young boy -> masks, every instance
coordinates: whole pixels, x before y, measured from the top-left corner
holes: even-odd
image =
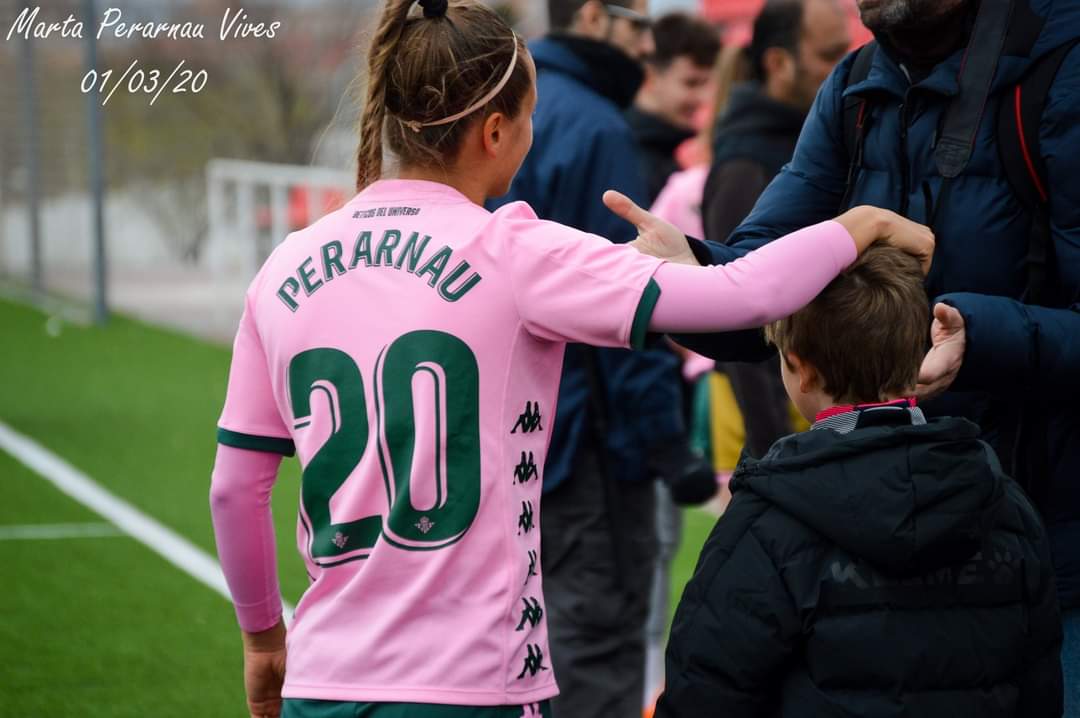
[[[783,716],[1056,717],[1062,714],[1061,625],[1045,531],[1025,494],[1002,470],[991,450],[977,439],[979,429],[967,420],[946,418],[927,421],[913,399],[929,318],[919,265],[892,249],[873,247],[805,309],[767,328],[767,337],[780,350],[785,389],[814,428],[778,441],[761,461],[745,459],[732,478],[733,501],[708,540],[677,611],[667,654],[667,686],[655,716]]]

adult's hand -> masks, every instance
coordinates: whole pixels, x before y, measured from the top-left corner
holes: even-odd
[[[609,190],[603,194],[604,204],[616,215],[634,225],[638,232],[638,238],[629,244],[641,252],[671,262],[699,266],[698,262],[691,251],[685,235],[675,226],[642,209],[627,196],[614,190]]]
[[[917,396],[922,401],[933,399],[945,392],[954,382],[962,365],[966,346],[965,322],[963,316],[957,309],[945,304],[937,304],[934,309],[934,318],[931,330],[932,347],[923,361],[918,379]]]
[[[928,274],[932,263],[935,246],[934,234],[930,228],[907,219],[891,211],[869,206],[857,206],[835,219],[846,228],[854,240],[859,254],[878,241],[883,241],[902,250],[920,260],[924,274]]]
[[[282,710],[282,697],[281,693],[285,675],[286,655],[284,623],[279,622],[274,628],[258,633],[244,633],[244,681],[250,718],[279,718]]]

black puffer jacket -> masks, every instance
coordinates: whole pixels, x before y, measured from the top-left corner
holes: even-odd
[[[718,716],[976,718],[1060,716],[1062,711],[1061,625],[1045,531],[1026,497],[977,438],[978,427],[962,419],[945,419],[916,427],[909,424],[860,428],[848,434],[819,429],[783,439],[760,461],[745,461],[733,479],[734,500],[705,545],[695,573],[678,607],[667,653],[667,690],[658,704],[657,718]]]

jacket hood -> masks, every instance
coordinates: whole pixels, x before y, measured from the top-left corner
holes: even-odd
[[[636,139],[644,146],[653,147],[667,154],[672,154],[685,141],[695,136],[695,132],[674,125],[660,117],[643,111],[635,107],[631,107],[625,114],[627,121],[633,132]]]
[[[776,134],[790,135],[797,138],[807,115],[806,111],[776,100],[767,95],[760,83],[750,82],[737,85],[732,89],[728,106],[717,125],[717,135]]]
[[[728,107],[716,128],[713,146],[713,163],[717,164],[739,159],[752,160],[764,169],[768,177],[774,176],[792,157],[806,115],[804,111],[770,98],[763,90],[759,83],[746,83],[733,88]]]
[[[640,64],[610,44],[572,35],[562,34],[551,34],[531,43],[530,48],[538,73],[542,71],[554,71],[571,77],[614,103],[621,111],[629,108],[644,79],[644,71]]]
[[[860,429],[843,435],[831,430],[813,430],[782,439],[761,461],[746,459],[734,475],[733,490],[748,490],[768,500],[852,554],[862,557],[888,574],[917,575],[968,559],[980,549],[983,536],[999,523],[1004,504],[1004,478],[993,455],[978,438],[979,427],[963,419],[941,419],[922,426],[885,426]]]

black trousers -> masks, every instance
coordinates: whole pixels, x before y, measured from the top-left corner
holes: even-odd
[[[542,498],[541,513],[543,582],[553,668],[561,693],[552,703],[554,718],[640,718],[644,690],[645,630],[657,549],[654,482],[611,481],[615,496],[605,496],[605,481],[595,454],[590,448],[583,448],[573,476]]]

